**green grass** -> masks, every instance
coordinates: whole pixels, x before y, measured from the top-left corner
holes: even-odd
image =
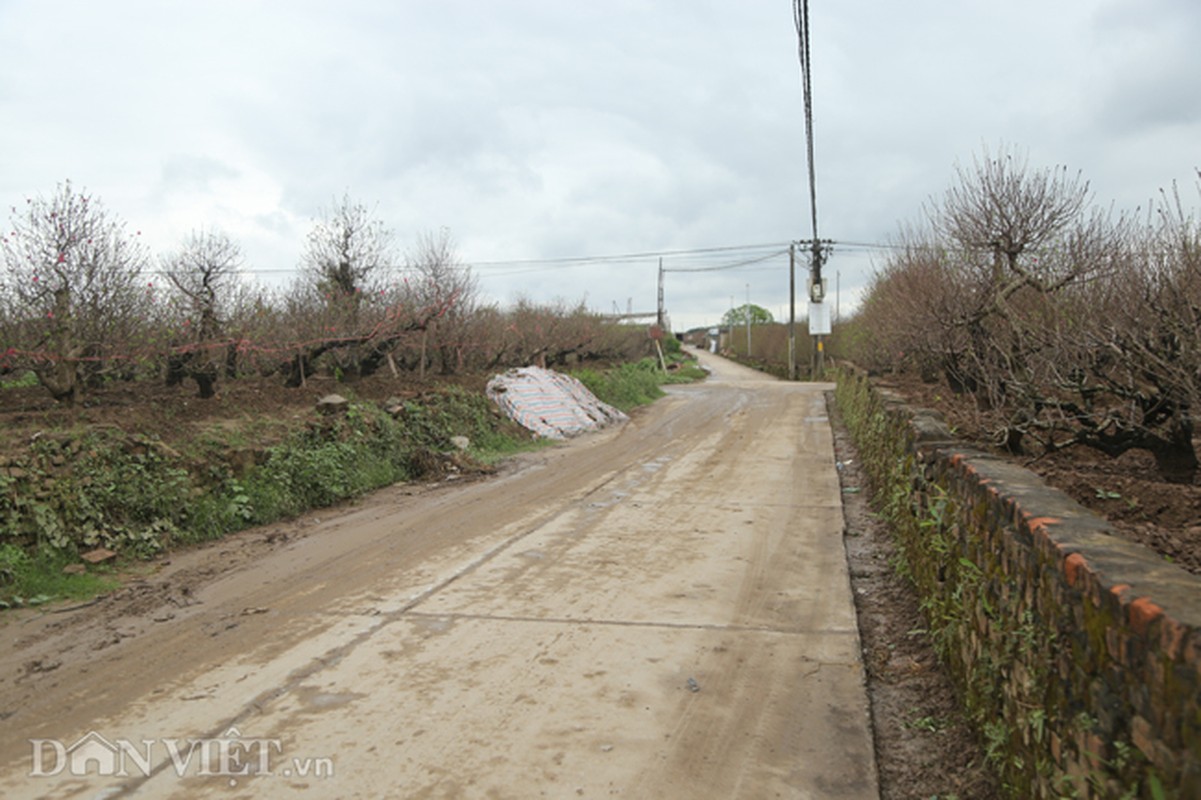
[[[663,381],[666,384],[678,384],[693,383],[705,380],[708,376],[708,372],[694,362],[686,363],[677,370],[668,373]]]
[[[510,440],[506,443],[486,449],[480,449],[473,445],[468,451],[469,455],[477,461],[488,466],[492,466],[508,458],[525,452],[529,452],[551,447],[557,444],[556,440],[545,438],[523,440]]]
[[[114,588],[117,584],[108,567],[88,567],[89,571],[82,574],[68,574],[62,570],[75,560],[64,555],[43,551],[31,555],[10,544],[0,545],[0,609],[36,606],[58,599],[86,599]]]
[[[583,369],[573,373],[597,398],[626,412],[639,406],[649,404],[665,394],[660,387],[664,376],[654,359],[644,359],[637,362],[628,363],[603,371]]]
[[[661,385],[691,383],[704,380],[709,374],[692,360],[675,349],[668,347],[667,361],[671,364],[679,364],[681,368],[664,373],[656,359],[646,358],[636,362],[625,363],[607,370],[582,369],[572,373],[579,380],[599,399],[626,412],[650,403],[664,395]]]
[[[0,390],[5,389],[28,388],[34,387],[38,385],[38,379],[36,373],[31,370],[10,377],[0,378]]]

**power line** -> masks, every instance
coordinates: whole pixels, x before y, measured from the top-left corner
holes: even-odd
[[[775,242],[771,243],[717,246],[671,250],[547,258],[472,261],[462,258],[459,267],[478,270],[482,277],[496,277],[603,264],[635,263],[656,258],[671,258],[683,260],[699,260],[717,255],[742,252],[750,254],[758,250],[773,249],[764,259],[779,254],[786,243]],[[288,268],[243,268],[238,270],[239,274],[253,275],[262,274],[297,274],[305,268],[299,266]],[[410,264],[379,265],[383,269],[399,272],[412,272],[418,269]],[[175,270],[150,270],[150,274],[166,276]],[[515,268],[498,272],[491,270],[505,267]],[[734,268],[728,265],[719,265],[720,269]]]
[[[810,40],[810,30],[808,8],[808,0],[793,0],[794,20],[798,38],[798,58],[800,62],[803,94],[808,170],[808,176],[811,207],[812,237],[816,254],[820,247],[818,236],[814,150]]]
[[[783,255],[787,253],[789,249],[785,248],[762,256],[732,263],[705,267],[688,267],[664,268],[663,272],[684,273],[709,272],[736,269],[769,260]]]
[[[587,264],[600,262],[611,263],[665,257],[688,257],[736,251],[781,247],[784,243],[775,242],[764,244],[735,245],[699,248],[638,252],[621,254],[532,259],[520,259],[493,261],[476,261],[471,264],[475,267],[538,265]]]
[[[610,263],[615,264],[628,263],[632,264],[655,257],[672,257],[685,261],[695,261],[717,254],[742,251],[748,253],[772,247],[770,252],[735,262],[696,267],[666,267],[666,272],[701,272],[731,270],[769,260],[789,252],[783,242],[751,245],[738,245],[653,252],[638,254],[598,255],[560,258],[500,260],[478,262],[464,261],[457,266],[461,269],[476,269],[481,266],[496,267],[512,266],[517,268],[503,271],[479,270],[480,277],[493,278]],[[832,240],[823,240],[824,245],[836,246],[845,251],[868,250],[891,251],[907,249],[910,245],[885,242],[867,242]],[[255,268],[243,267],[235,272],[240,275],[298,274],[304,270],[302,266],[286,268]],[[419,271],[417,267],[407,264],[389,264],[380,268],[399,273],[411,273]],[[180,270],[152,269],[144,274],[165,277]]]
[[[811,37],[808,0],[793,0],[794,23],[798,41],[798,56],[801,71],[812,232],[811,246],[810,283],[809,295],[811,303],[824,304],[825,296],[824,282],[822,277],[823,243],[818,232],[813,123]],[[789,345],[789,378],[796,380],[795,309],[795,250],[790,246],[789,273],[790,290]],[[818,332],[813,373],[818,376],[822,373],[823,342]]]
[[[852,250],[902,250],[907,248],[907,245],[894,243],[880,242],[875,243],[843,241],[839,240],[834,242],[843,251]]]

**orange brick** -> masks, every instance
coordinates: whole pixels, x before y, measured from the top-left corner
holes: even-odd
[[[1172,617],[1165,615],[1162,621],[1160,631],[1161,646],[1164,653],[1168,658],[1175,661],[1179,660],[1183,652],[1185,640],[1189,632],[1189,628]]]
[[[1072,553],[1065,559],[1063,567],[1067,583],[1074,588],[1079,588],[1089,570],[1087,562],[1084,557],[1077,553]]]
[[[1147,597],[1140,597],[1129,603],[1129,615],[1131,630],[1140,635],[1146,635],[1151,624],[1164,615],[1163,608]]]

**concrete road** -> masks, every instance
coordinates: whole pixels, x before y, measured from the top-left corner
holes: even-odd
[[[873,798],[878,795],[860,651],[841,536],[843,518],[821,385],[781,383],[702,353],[714,376],[705,384],[679,388],[621,428],[521,457],[495,478],[462,486],[395,487],[351,507],[252,532],[173,560],[116,599],[67,613],[9,616],[0,637],[0,797],[634,798]]]

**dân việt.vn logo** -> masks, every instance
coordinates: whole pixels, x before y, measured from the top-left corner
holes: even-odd
[[[235,783],[237,778],[271,776],[314,778],[329,778],[334,776],[333,758],[327,757],[284,757],[280,739],[246,737],[234,726],[214,738],[170,738],[142,739],[110,738],[91,730],[70,745],[56,739],[31,739],[31,777],[76,776],[146,777],[164,769],[173,769],[177,776],[226,777]]]

